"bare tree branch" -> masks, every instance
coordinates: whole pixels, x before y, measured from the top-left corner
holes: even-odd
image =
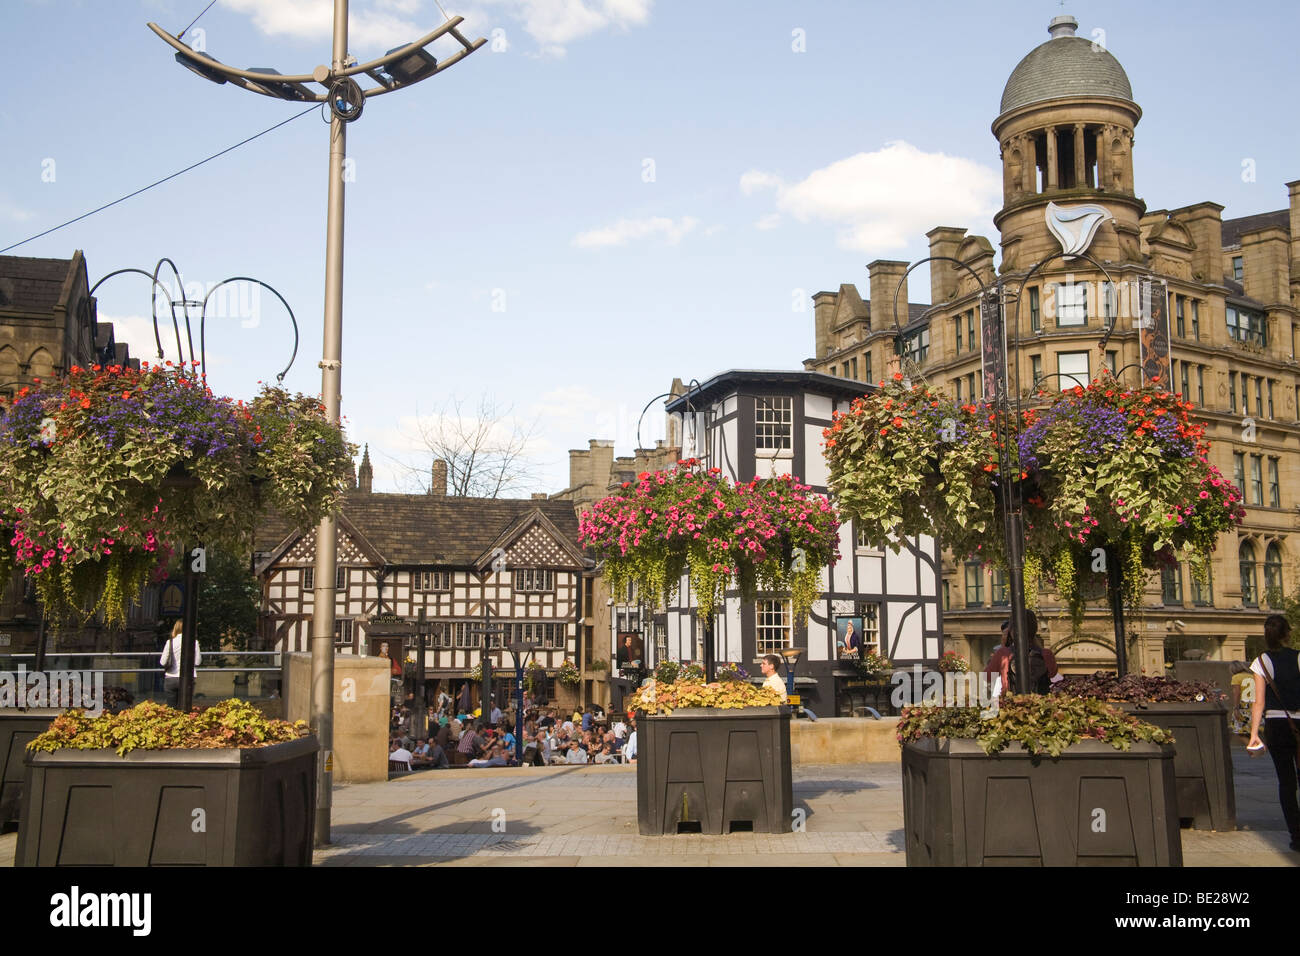
[[[520,493],[534,483],[536,474],[528,453],[538,422],[523,424],[513,417],[513,406],[502,409],[490,396],[483,394],[476,409],[466,413],[464,399],[451,397],[438,412],[427,416],[417,415],[415,440],[423,449],[417,454],[420,464],[394,459],[404,474],[398,480],[404,491],[425,494],[430,488],[432,462],[440,458],[447,464],[447,492],[449,496],[496,498]]]

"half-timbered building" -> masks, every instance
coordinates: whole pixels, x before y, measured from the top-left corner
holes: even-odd
[[[926,535],[902,540],[900,552],[860,538],[851,521],[840,529],[840,561],[823,570],[824,593],[814,605],[807,623],[792,620],[789,594],[760,594],[755,603],[743,603],[738,591],[729,591],[714,626],[716,660],[739,662],[754,675],[761,655],[798,647],[804,652],[796,670],[798,689],[806,704],[822,715],[850,714],[868,700],[862,691],[855,656],[840,646],[851,622],[864,650],[875,650],[897,666],[934,665],[942,653],[942,610],[939,596],[940,556],[934,539]],[[821,373],[774,371],[727,371],[669,401],[667,409],[684,421],[683,456],[695,457],[738,482],[790,474],[825,495],[830,472],[822,452],[823,430],[830,425],[833,411],[847,412],[851,401],[872,387]],[[656,658],[701,661],[704,656],[704,633],[684,579],[675,603],[668,606],[662,630],[656,634]]]
[[[497,669],[513,665],[505,647],[519,639],[539,645],[534,657],[553,675],[564,660],[578,660],[583,589],[588,565],[577,546],[577,519],[572,502],[531,499],[486,499],[370,492],[368,458],[363,460],[360,487],[348,493],[338,519],[335,646],[338,653],[374,655],[394,638],[370,633],[394,622],[419,622],[422,611],[429,633],[425,676],[448,686],[482,661],[485,650]],[[289,529],[271,522],[259,534],[256,568],[263,590],[262,629],[266,647],[286,652],[309,650],[316,585],[314,574],[316,529]],[[415,654],[413,640],[407,648],[389,647],[393,659]],[[483,634],[484,625],[491,625],[495,632]]]

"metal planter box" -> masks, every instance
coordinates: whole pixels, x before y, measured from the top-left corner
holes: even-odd
[[[308,866],[312,858],[317,738],[313,736],[257,749],[132,751],[121,758],[111,750],[64,750],[51,753],[29,753],[15,865],[27,866]]]
[[[23,711],[13,710],[0,711],[0,829],[19,820],[25,773],[24,757],[27,743],[48,729],[50,724],[62,711],[56,708],[41,708]]]
[[[717,834],[740,830],[774,833],[790,832],[793,818],[789,706],[734,709],[684,708],[667,715],[637,715],[638,741],[637,781],[639,831],[643,836],[695,832]]]
[[[912,866],[1182,866],[1181,846],[1175,800],[1173,746],[1136,742],[1128,752],[1118,751],[1103,741],[1083,741],[1068,748],[1059,758],[1033,758],[1017,743],[995,756],[986,755],[974,739],[929,739],[906,744],[901,755],[907,865]]]
[[[1191,819],[1193,828],[1225,831],[1236,830],[1236,810],[1227,711],[1220,702],[1160,702],[1143,704],[1122,703],[1112,705],[1173,733],[1175,737],[1174,771],[1176,780],[1177,816],[1184,820]]]

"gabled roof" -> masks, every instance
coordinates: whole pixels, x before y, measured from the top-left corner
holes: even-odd
[[[355,530],[359,545],[363,541],[390,566],[413,566],[474,567],[485,552],[490,553],[507,529],[535,511],[545,518],[558,540],[577,554],[577,518],[572,501],[533,499],[488,499],[376,493],[369,494],[354,490],[348,493],[342,508],[340,524]],[[294,529],[276,516],[268,516],[257,529],[254,551],[269,552],[282,547],[287,537],[297,541],[304,529]]]
[[[870,390],[870,385],[818,372],[761,370],[729,370],[715,376],[696,388],[666,403],[667,412],[683,412],[689,407],[698,408],[726,395],[750,388],[776,388],[793,391],[805,391],[829,396],[838,400],[860,397]]]
[[[523,536],[528,529],[537,525],[572,558],[575,565],[584,567],[586,560],[574,541],[565,536],[540,509],[534,508],[513,521],[479,556],[474,565],[478,570],[483,571],[490,567],[498,550],[503,550]]]
[[[37,258],[12,256],[0,256],[0,309],[38,313],[47,313],[64,303],[78,269],[85,268],[81,253],[77,251],[72,259]]]

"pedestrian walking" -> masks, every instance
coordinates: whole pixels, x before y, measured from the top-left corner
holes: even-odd
[[[1256,693],[1252,709],[1249,750],[1256,751],[1266,746],[1274,764],[1279,783],[1279,797],[1283,814],[1290,836],[1290,849],[1300,851],[1300,801],[1298,797],[1298,760],[1300,753],[1300,672],[1300,652],[1286,645],[1291,630],[1287,619],[1279,614],[1272,614],[1265,621],[1266,650],[1251,664],[1251,669],[1263,682],[1263,693]],[[1263,724],[1263,738],[1259,735]]]

